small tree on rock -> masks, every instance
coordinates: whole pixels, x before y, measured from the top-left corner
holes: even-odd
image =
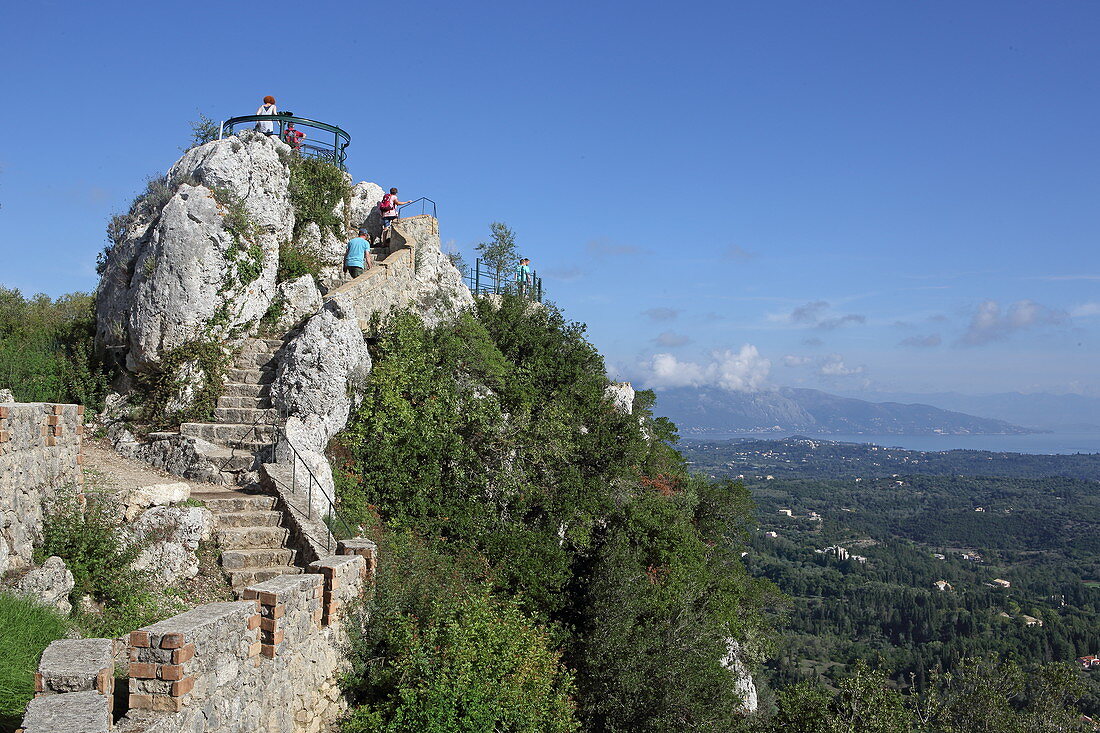
[[[493,274],[498,284],[498,291],[503,289],[502,285],[506,283],[506,274],[514,268],[520,259],[517,253],[515,232],[502,222],[492,222],[490,225],[491,237],[489,241],[479,243],[475,248],[480,254],[481,259]]]

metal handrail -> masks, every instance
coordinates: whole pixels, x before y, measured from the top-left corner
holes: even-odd
[[[487,266],[483,266],[482,258],[478,258],[475,263],[475,267],[466,276],[467,284],[474,295],[516,293],[537,302],[542,302],[544,293],[542,278],[538,276],[536,271],[532,270],[530,283],[521,283],[510,278],[508,273],[495,271]]]
[[[331,541],[334,537],[331,528],[338,522],[348,536],[354,536],[355,532],[348,520],[341,515],[336,508],[334,498],[329,496],[323,489],[321,483],[307,463],[290,440],[285,430],[285,426],[275,425],[276,445],[278,444],[278,433],[282,435],[285,445],[292,451],[291,465],[292,471],[290,492],[297,495],[298,491],[297,465],[301,463],[308,475],[308,482],[306,486],[306,517],[312,519],[313,515],[313,506],[312,502],[313,486],[317,486],[319,495],[323,497],[328,506],[327,512],[321,519],[329,528],[324,540],[325,550],[331,550]]]
[[[318,121],[284,114],[274,115],[248,115],[229,118],[220,123],[218,139],[234,134],[236,125],[248,123],[267,122],[277,126],[279,139],[282,141],[286,123],[290,123],[324,131],[334,134],[331,145],[318,139],[305,138],[308,142],[303,141],[300,149],[303,154],[312,154],[313,156],[330,160],[341,169],[345,169],[346,149],[351,143],[351,135],[339,127]]]
[[[435,201],[426,197],[421,197],[398,207],[398,214],[399,218],[404,216],[402,212],[406,208],[420,202],[421,206],[420,214],[426,214],[429,203],[431,208],[431,216],[438,219],[437,212],[437,205]]]

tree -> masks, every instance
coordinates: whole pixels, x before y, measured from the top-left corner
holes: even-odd
[[[490,225],[491,237],[489,241],[479,243],[475,248],[481,255],[481,259],[493,273],[498,285],[497,289],[498,293],[505,288],[507,273],[515,267],[519,259],[514,231],[502,222],[492,222]]]
[[[220,131],[220,123],[206,116],[201,111],[197,111],[198,119],[187,122],[192,132],[192,142],[188,149],[193,148],[211,141],[218,139]]]

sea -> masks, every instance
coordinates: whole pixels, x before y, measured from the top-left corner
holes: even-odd
[[[884,447],[895,447],[919,451],[944,451],[960,449],[1033,454],[1057,454],[1100,453],[1100,432],[1073,433],[1061,432],[1005,435],[913,435],[835,434],[817,435],[809,433],[714,433],[682,434],[684,440],[711,440],[744,439],[775,440],[785,438],[795,434],[817,439],[839,442],[875,444]]]

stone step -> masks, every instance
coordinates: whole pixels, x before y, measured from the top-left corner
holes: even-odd
[[[227,445],[233,448],[251,452],[264,461],[271,461],[274,442],[232,441],[226,441]]]
[[[232,407],[217,407],[214,412],[215,422],[223,424],[235,424],[254,425],[258,424],[267,425],[275,424],[278,419],[278,411],[272,408]]]
[[[263,367],[272,365],[275,359],[275,354],[271,352],[261,352],[259,353],[241,353],[236,356],[233,363],[234,368],[241,369],[248,369],[254,367]]]
[[[251,451],[242,449],[219,448],[216,450],[206,451],[202,454],[218,467],[221,472],[234,472],[251,470],[256,464],[255,454]]]
[[[303,572],[301,568],[290,566],[274,566],[264,568],[229,571],[231,587],[239,589],[283,575],[292,574],[299,574]]]
[[[263,527],[278,527],[282,521],[282,513],[278,511],[262,510],[258,511],[249,511],[218,513],[217,518],[217,526],[223,530],[238,528]]]
[[[180,433],[187,436],[196,437],[228,447],[238,447],[249,449],[248,443],[263,445],[273,441],[274,429],[272,425],[260,425],[233,423],[183,423],[180,427]]]
[[[217,405],[218,408],[242,408],[265,409],[271,406],[269,397],[240,397],[220,396]]]
[[[227,382],[232,383],[255,384],[267,384],[272,382],[276,375],[276,371],[271,368],[260,368],[253,367],[249,368],[231,368],[227,370]]]
[[[226,383],[224,395],[232,397],[267,397],[270,393],[270,384],[258,384],[236,383]]]
[[[195,499],[203,502],[207,509],[218,516],[219,524],[223,515],[235,516],[246,513],[255,513],[274,514],[281,517],[281,513],[273,510],[275,503],[275,497],[263,494],[247,494],[228,490],[223,492],[193,492],[191,496]]]
[[[241,352],[252,352],[263,351],[274,352],[280,349],[284,345],[284,341],[280,339],[266,338],[247,338],[238,343],[238,347]]]
[[[282,549],[289,536],[289,529],[279,526],[249,526],[218,529],[217,536],[219,545],[224,551],[242,549]]]
[[[280,566],[288,566],[292,564],[295,555],[295,551],[283,548],[275,549],[269,548],[261,549],[236,549],[224,550],[221,555],[222,567],[228,571],[258,569]]]

